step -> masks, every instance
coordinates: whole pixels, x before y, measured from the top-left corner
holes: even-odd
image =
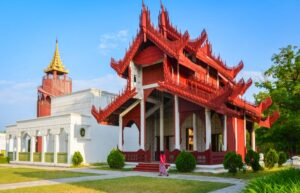
[[[139,163],[134,169],[133,167],[133,171],[137,171],[150,172],[159,172],[159,163]],[[169,166],[170,168],[170,164],[166,164],[167,169]]]

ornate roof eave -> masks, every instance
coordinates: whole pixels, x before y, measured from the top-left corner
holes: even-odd
[[[198,95],[199,96],[192,95],[182,90],[179,91],[179,90],[176,91],[174,87],[171,86],[168,82],[164,81],[165,82],[158,82],[159,86],[157,89],[163,91],[168,92],[171,94],[176,94],[180,97],[185,99],[196,104],[203,106],[208,107],[215,110],[216,112],[221,113],[226,113],[233,116],[240,116],[243,114],[239,112],[231,109],[230,109],[223,104],[218,106],[218,105],[215,104],[210,102],[207,98],[203,98]]]
[[[259,126],[269,128],[273,125],[280,116],[280,115],[279,111],[275,111],[272,115],[268,116],[265,120],[260,120],[258,124]]]
[[[198,59],[199,59],[210,65],[215,68],[223,74],[223,75],[231,80],[235,78],[238,73],[243,67],[243,62],[240,62],[237,66],[230,68],[229,68],[219,59],[213,56],[211,52],[212,50],[210,49],[206,56],[206,57],[201,54],[202,50],[201,48],[203,47],[204,42],[207,42],[207,34],[205,30],[203,30],[200,36],[194,40],[188,42],[186,45],[187,50],[194,53]],[[171,38],[176,40],[181,39],[182,35],[171,23],[169,19],[167,11],[163,10],[162,8],[159,18],[159,24],[164,23],[164,27],[167,34],[167,35],[171,36]],[[166,16],[162,17],[162,15],[163,14]],[[166,18],[164,21],[161,19]],[[207,55],[211,55],[208,58]]]
[[[114,60],[116,59],[111,58],[111,67],[120,75],[122,75],[130,63],[130,62],[133,58],[135,54],[138,50],[143,41],[143,38],[142,33],[140,30],[129,47],[129,49],[127,50],[125,55],[124,58],[118,61]]]
[[[108,117],[117,109],[121,106],[127,101],[135,96],[137,93],[136,88],[132,89],[127,85],[125,89],[117,96],[113,99],[113,101],[104,108],[102,110],[100,107],[98,111],[94,105],[93,104],[91,111],[92,115],[96,118],[97,122],[100,123],[104,121]]]

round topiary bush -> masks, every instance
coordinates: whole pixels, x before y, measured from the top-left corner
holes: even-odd
[[[78,166],[79,165],[83,162],[83,158],[80,152],[78,151],[76,151],[73,156],[72,158],[72,162],[74,166]]]
[[[123,168],[125,164],[125,157],[121,151],[117,149],[113,149],[110,153],[107,158],[107,162],[110,168],[119,169]]]
[[[278,162],[278,166],[282,167],[281,166],[287,161],[287,154],[286,153],[281,151],[280,153],[279,151],[278,158],[279,156]]]
[[[180,172],[190,172],[194,170],[196,166],[196,160],[195,158],[190,152],[182,151],[177,157],[175,162],[177,170]]]
[[[235,174],[237,171],[237,170],[242,168],[243,166],[242,158],[241,155],[237,154],[234,152],[230,152],[226,153],[226,154],[224,158],[223,165],[225,169],[228,169],[228,172]]]
[[[251,149],[249,150],[248,150],[246,155],[245,158],[245,163],[250,166],[251,166],[251,167],[254,172],[259,170],[260,169],[259,160],[259,154]]]
[[[278,155],[276,151],[277,150],[271,149],[267,152],[267,153],[265,157],[265,166],[268,168],[273,168],[276,163],[277,163],[279,158],[278,159]]]

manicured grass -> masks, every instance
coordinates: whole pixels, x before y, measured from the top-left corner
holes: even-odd
[[[186,173],[184,174],[195,175],[204,176],[219,177],[232,178],[248,180],[250,179],[262,177],[270,175],[280,171],[289,169],[291,167],[275,167],[277,168],[268,169],[266,168],[262,171],[254,172],[251,170],[244,173],[241,171],[234,175],[230,173],[226,172],[227,173],[221,173],[217,174],[201,172],[196,172]],[[171,170],[170,173],[178,173],[177,170]]]
[[[85,192],[86,193],[150,193],[202,193],[211,191],[215,190],[229,186],[229,184],[221,183],[208,182],[190,181],[185,180],[165,179],[158,178],[140,177],[125,177],[127,178],[122,178],[106,180],[101,180],[68,184],[55,185],[49,186],[34,187],[30,188],[25,188],[13,190],[0,191],[0,192],[11,193],[19,193],[23,192],[30,193],[56,192],[57,193],[67,193],[71,191],[73,193]]]
[[[299,193],[300,191],[300,169],[290,169],[286,170],[280,171],[268,176],[259,179],[255,179],[251,180],[250,181],[246,187],[243,192],[246,193],[274,193]]]
[[[108,164],[106,163],[97,163],[90,165],[95,167],[92,168],[95,169],[104,170],[119,171],[132,171],[132,168],[128,168],[116,169],[110,168]]]
[[[89,176],[96,175],[94,174],[84,173],[55,170],[44,170],[40,169],[24,168],[1,167],[0,168],[0,184],[12,183],[29,181],[33,181],[47,179],[68,178],[72,177]]]

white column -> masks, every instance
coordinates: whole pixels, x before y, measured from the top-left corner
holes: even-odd
[[[227,115],[224,115],[224,121],[223,136],[223,151],[227,151]]]
[[[160,151],[163,151],[164,149],[164,112],[163,97],[160,105]]]
[[[16,159],[14,160],[19,161],[19,154],[21,147],[20,149],[21,145],[21,136],[17,136],[16,145]]]
[[[255,131],[254,127],[252,127],[251,134],[251,142],[252,150],[256,151],[254,150],[256,150],[256,146],[255,142],[256,144],[255,137]]]
[[[118,145],[119,143],[118,147],[120,151],[123,151],[123,137],[122,132],[123,128],[122,124],[123,125],[122,121],[122,117],[120,115],[119,118],[119,140]]]
[[[36,136],[31,136],[30,145],[30,162],[33,162],[33,155],[35,151],[36,140]]]
[[[6,139],[6,155],[4,156],[8,157],[9,147],[10,138],[8,136]]]
[[[196,151],[197,151],[197,128],[196,119],[196,115],[194,112],[192,117],[193,127],[193,150]]]
[[[180,122],[179,115],[179,107],[178,96],[176,95],[174,96],[175,110],[175,149],[181,150],[180,149],[180,125],[179,120]]]
[[[141,129],[140,128],[141,135],[140,133],[141,140],[140,149],[145,150],[145,115],[144,117],[145,113],[145,104],[143,95],[141,100],[140,107],[140,119],[141,125],[140,123]]]
[[[59,150],[59,136],[60,135],[56,134],[54,136],[54,163],[57,164],[57,154]]]
[[[235,138],[235,149],[237,152],[238,148],[237,134],[237,119],[235,116],[234,121],[234,130],[235,134],[234,132]]]
[[[68,159],[68,164],[72,164],[72,158],[74,150],[73,151],[73,147],[74,131],[75,125],[71,125],[70,127],[70,131],[68,133],[68,149],[67,153]]]
[[[207,151],[210,147],[211,143],[211,113],[210,109],[205,108],[205,117],[206,133],[206,149]]]
[[[42,138],[42,147],[41,158],[41,162],[45,162],[45,154],[46,150],[47,146],[46,148],[47,140],[46,142],[47,138],[46,135],[43,135]]]

